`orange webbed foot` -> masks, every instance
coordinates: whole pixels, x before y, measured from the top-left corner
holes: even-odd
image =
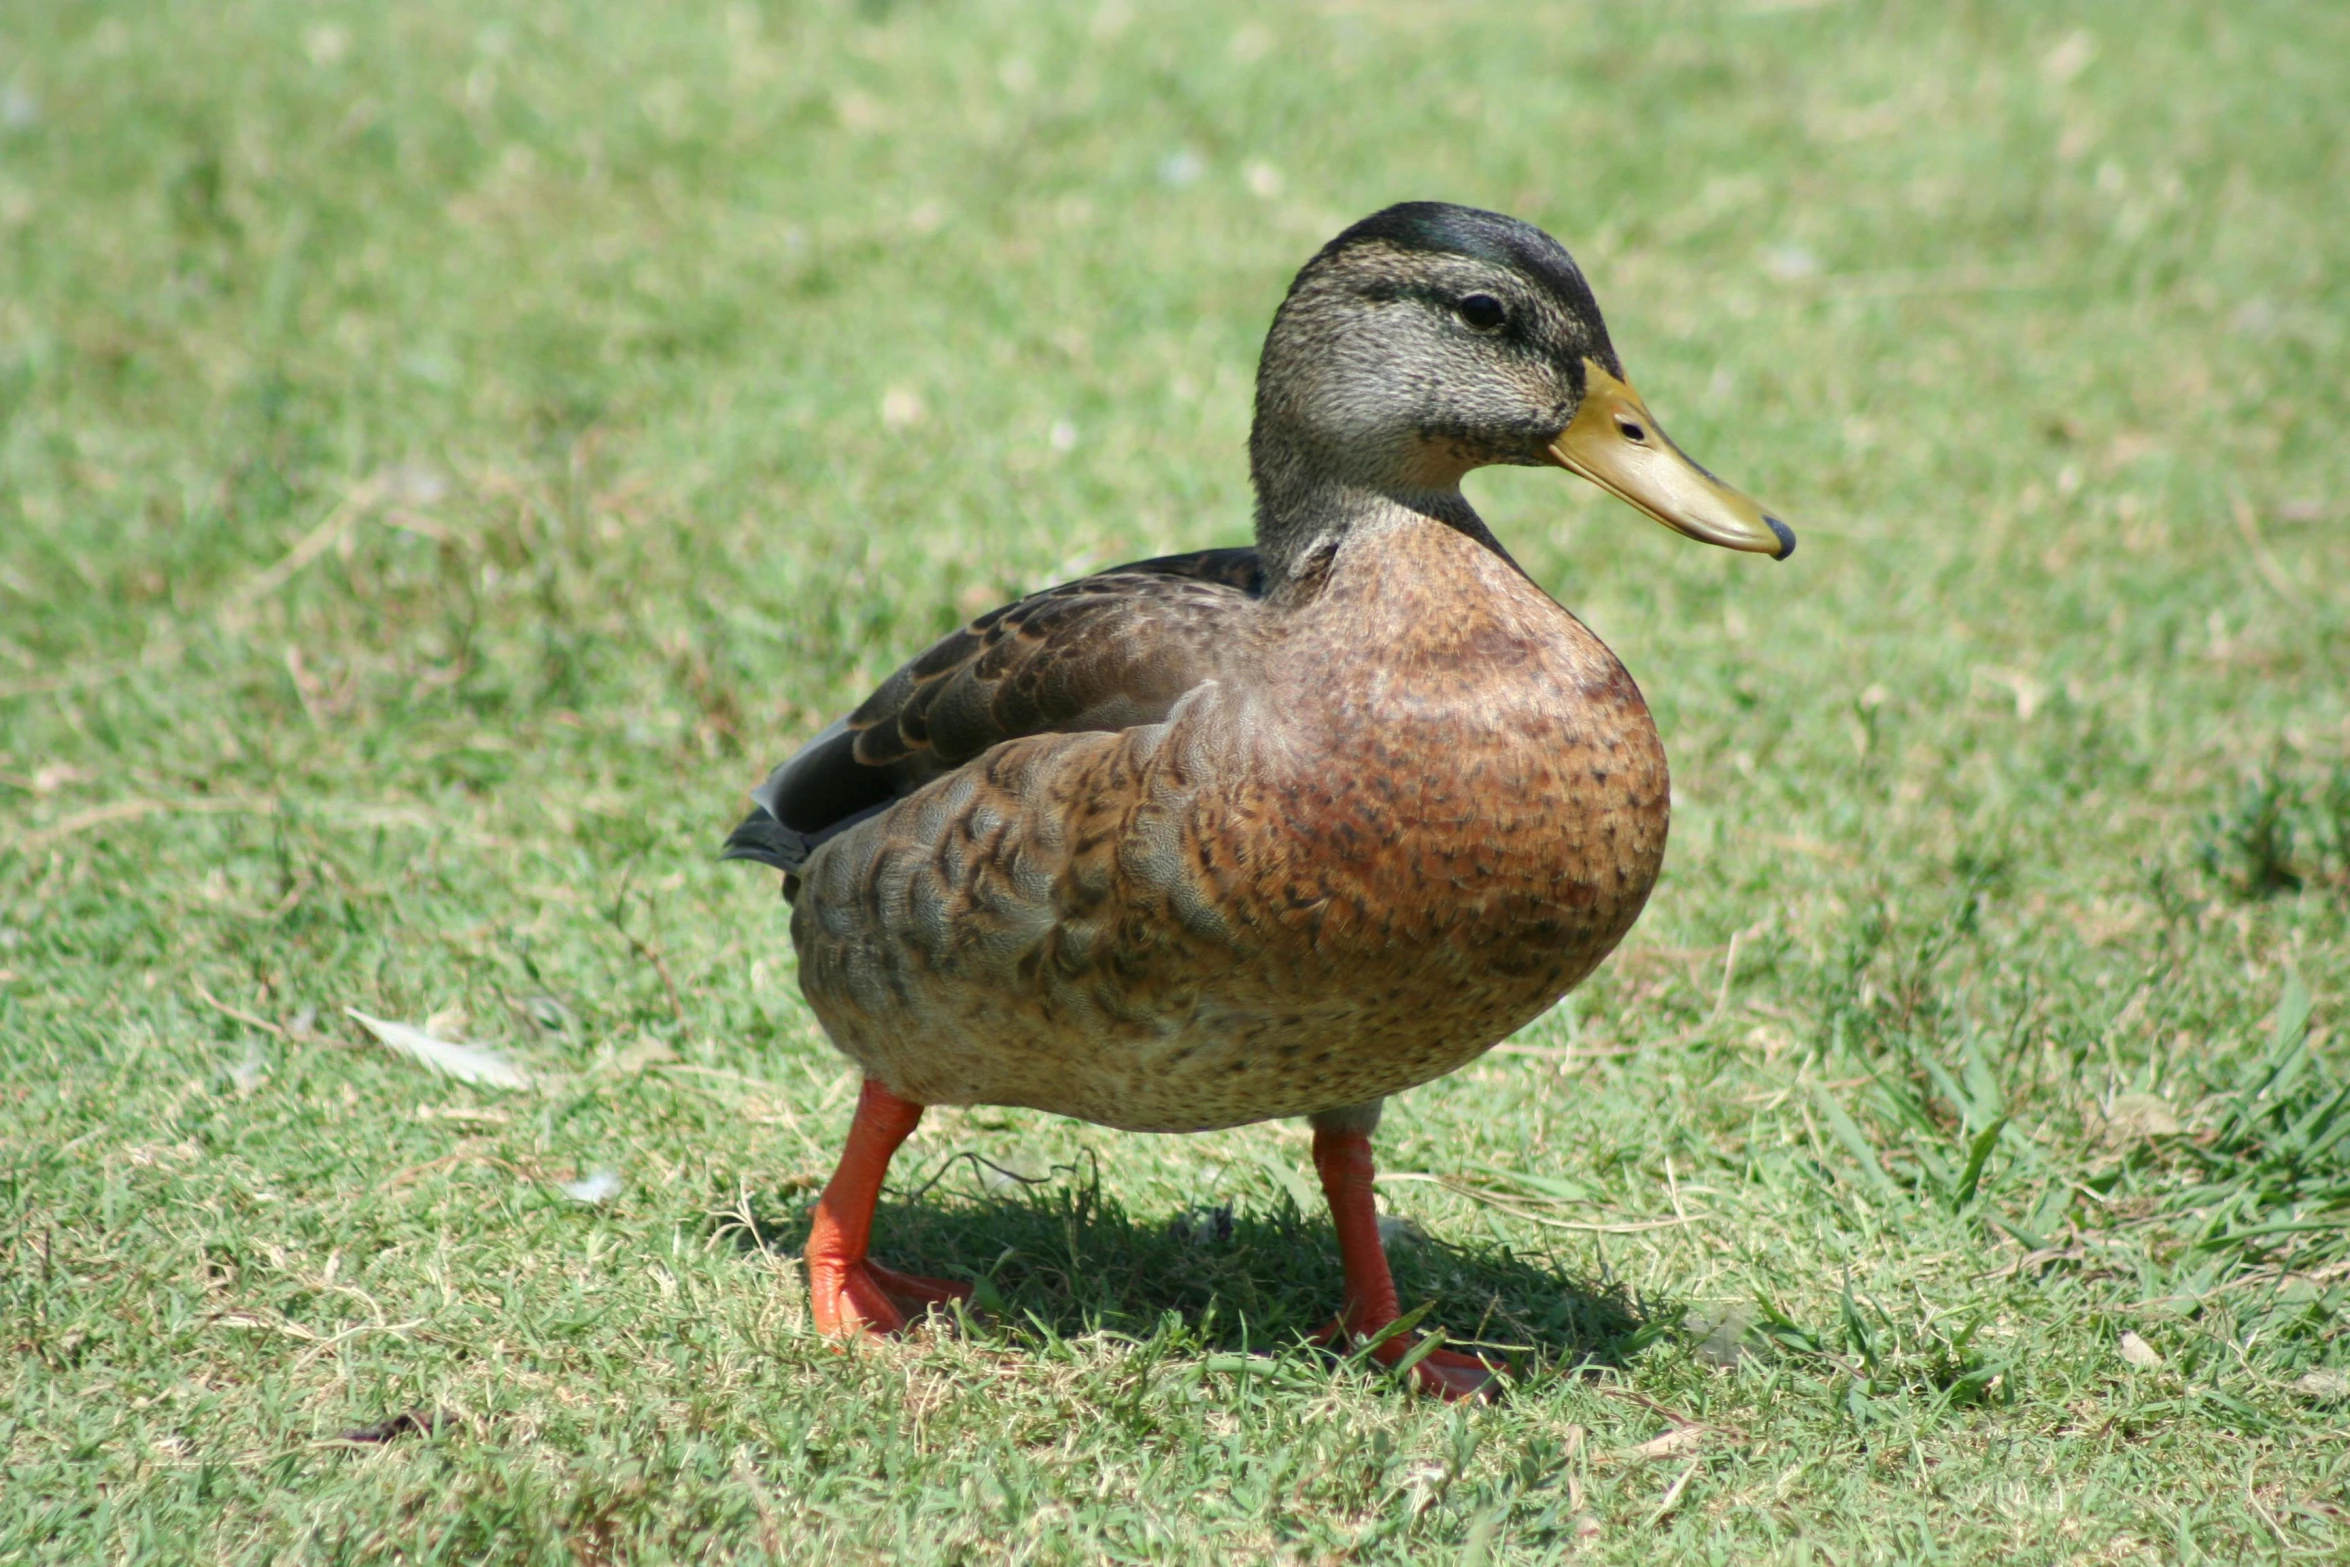
[[[959,1282],[904,1274],[865,1258],[852,1263],[828,1264],[811,1260],[811,1305],[819,1332],[830,1338],[849,1339],[864,1335],[899,1336],[933,1307],[969,1300],[973,1287]]]
[[[1439,1348],[1429,1349],[1413,1362],[1408,1373],[1416,1391],[1435,1395],[1449,1402],[1498,1398],[1503,1388],[1497,1368],[1478,1356]],[[1408,1358],[1421,1342],[1420,1334],[1400,1334],[1373,1350],[1372,1359],[1393,1367]]]
[[[923,1317],[932,1306],[969,1299],[973,1287],[958,1282],[903,1274],[868,1259],[867,1251],[875,1205],[891,1158],[919,1121],[924,1106],[896,1095],[876,1079],[865,1081],[838,1166],[817,1201],[806,1249],[812,1314],[819,1333],[837,1339],[903,1334],[911,1317]]]
[[[1414,1356],[1426,1336],[1408,1331],[1394,1334],[1370,1350],[1370,1360],[1393,1369],[1409,1357],[1414,1360],[1407,1374],[1415,1391],[1435,1395],[1451,1403],[1474,1398],[1497,1399],[1503,1389],[1499,1369],[1481,1357],[1436,1347]],[[1314,1342],[1339,1349],[1377,1334],[1378,1328],[1364,1334],[1351,1333],[1341,1321],[1335,1321],[1312,1337]]]
[[[810,1258],[810,1302],[816,1328],[827,1338],[852,1339],[866,1335],[895,1336],[904,1333],[908,1319],[864,1261],[830,1265]]]
[[[971,1301],[974,1289],[971,1283],[903,1273],[868,1259],[862,1264],[884,1293],[911,1316],[919,1316],[927,1308],[933,1306],[945,1307]]]
[[[1376,1121],[1376,1106],[1339,1112],[1314,1121],[1314,1157],[1331,1209],[1345,1276],[1345,1302],[1340,1318],[1317,1338],[1334,1347],[1376,1340],[1369,1357],[1384,1366],[1404,1368],[1416,1390],[1454,1401],[1477,1397],[1497,1397],[1501,1389],[1498,1368],[1483,1359],[1433,1346],[1411,1328],[1428,1306],[1403,1319],[1380,1232],[1368,1127]]]

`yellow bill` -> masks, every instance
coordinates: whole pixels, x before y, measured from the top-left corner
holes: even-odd
[[[1791,529],[1750,497],[1724,483],[1687,456],[1665,435],[1633,388],[1591,360],[1586,360],[1586,393],[1574,419],[1547,450],[1552,460],[1690,538],[1736,550],[1764,553],[1783,560],[1793,553],[1797,541]]]

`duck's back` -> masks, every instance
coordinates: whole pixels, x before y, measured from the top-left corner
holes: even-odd
[[[1225,615],[1218,659],[1160,721],[1114,731],[1034,735],[1006,742],[818,846],[805,862],[793,923],[804,990],[835,1041],[871,1074],[918,1103],[1020,1103],[1136,1130],[1196,1129],[1359,1104],[1446,1073],[1539,1014],[1599,963],[1637,916],[1662,860],[1668,798],[1663,756],[1639,693],[1611,653],[1501,556],[1448,527],[1420,521],[1352,535],[1315,581]]]

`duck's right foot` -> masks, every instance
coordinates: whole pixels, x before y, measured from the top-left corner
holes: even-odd
[[[1473,1355],[1439,1348],[1428,1351],[1409,1370],[1415,1390],[1451,1401],[1498,1398],[1503,1388],[1497,1370],[1488,1362]],[[1403,1334],[1392,1338],[1372,1352],[1373,1360],[1391,1367],[1402,1360],[1421,1342],[1418,1334]]]
[[[1452,1401],[1498,1398],[1502,1391],[1501,1373],[1494,1364],[1478,1356],[1437,1347],[1419,1357],[1408,1372],[1413,1390]],[[1393,1369],[1423,1342],[1424,1336],[1413,1331],[1393,1335],[1370,1352],[1371,1361]],[[1372,1335],[1350,1332],[1343,1320],[1336,1320],[1311,1337],[1313,1342],[1343,1353],[1356,1339]]]

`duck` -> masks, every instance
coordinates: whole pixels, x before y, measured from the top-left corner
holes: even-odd
[[[1520,567],[1462,494],[1463,476],[1492,464],[1564,468],[1692,540],[1785,561],[1796,547],[1789,525],[1682,453],[1632,387],[1584,274],[1561,243],[1533,224],[1474,207],[1415,200],[1347,226],[1304,264],[1274,314],[1261,354],[1249,448],[1255,543],[1137,561],[1042,590],[980,615],[921,652],[766,777],[722,854],[781,870],[802,993],[826,1034],[863,1077],[837,1168],[815,1201],[805,1253],[813,1325],[835,1340],[895,1334],[972,1287],[894,1271],[869,1254],[875,1207],[891,1158],[930,1106],[1017,1105],[1132,1132],[1193,1132],[1302,1116],[1341,1255],[1344,1293],[1325,1342],[1363,1345],[1422,1391],[1454,1399],[1494,1395],[1501,1367],[1398,1328],[1401,1306],[1381,1241],[1371,1140],[1388,1098],[1457,1070],[1561,1001],[1618,945],[1642,911],[1663,865],[1671,803],[1666,756],[1638,686],[1606,646]]]

